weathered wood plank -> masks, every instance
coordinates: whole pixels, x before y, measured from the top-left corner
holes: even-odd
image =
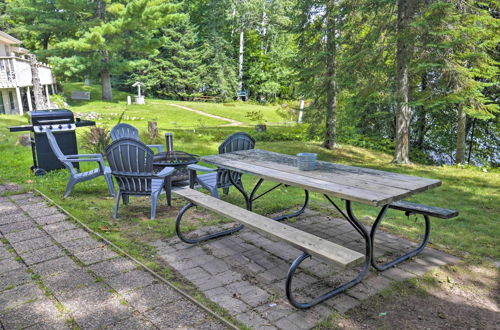
[[[372,205],[379,206],[408,197],[418,192],[424,191],[442,185],[439,180],[428,179],[394,173],[336,164],[325,162],[319,162],[320,166],[318,170],[312,171],[301,171],[294,165],[297,157],[255,149],[251,150],[201,157],[203,161],[225,168],[261,177],[267,180],[280,182],[337,197]],[[283,177],[289,178],[286,182]]]
[[[329,162],[319,161],[317,171],[310,171],[309,175],[314,175],[319,172],[325,172],[331,174],[336,174],[340,177],[349,177],[358,180],[364,180],[392,187],[413,190],[418,189],[424,186],[439,186],[441,182],[438,180],[419,177],[396,173],[365,168],[332,163]],[[297,157],[278,153],[257,149],[252,150],[235,152],[227,157],[244,157],[249,161],[262,161],[280,164],[284,164],[295,167]]]
[[[443,219],[447,219],[452,218],[458,216],[459,212],[455,210],[448,209],[425,205],[415,203],[406,201],[399,201],[390,204],[389,207],[395,209],[405,211],[410,211],[416,213],[422,214]]]
[[[226,202],[189,188],[174,188],[172,192],[190,201],[199,206],[203,207],[223,216],[243,224],[248,227],[260,232],[266,235],[270,235],[282,240],[296,247],[301,250],[325,260],[330,261],[341,267],[347,267],[352,266],[364,260],[364,255],[324,239],[302,231],[298,229],[257,214]]]
[[[394,187],[387,184],[382,184],[375,182],[371,182],[369,178],[352,175],[347,175],[339,171],[336,171],[337,173],[326,171],[319,167],[316,171],[301,171],[295,165],[288,162],[284,162],[280,163],[263,160],[252,161],[252,163],[264,167],[278,170],[296,175],[304,176],[325,181],[368,190],[375,192],[383,191],[387,193],[403,197],[412,195],[413,191],[409,188]],[[237,160],[242,162],[249,163],[250,159],[247,157],[240,157],[235,153],[233,154],[224,154],[223,158],[228,158],[233,160]]]
[[[383,191],[374,192],[368,190],[330,182],[323,181],[318,179],[298,175],[256,165],[253,165],[243,162],[228,160],[227,158],[219,159],[218,156],[212,156],[203,159],[205,162],[214,164],[223,167],[227,169],[260,177],[267,180],[281,183],[328,195],[374,206],[381,206],[395,201],[394,195],[388,194]]]

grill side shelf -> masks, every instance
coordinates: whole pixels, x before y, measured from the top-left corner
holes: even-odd
[[[11,132],[28,131],[33,131],[33,126],[31,125],[23,125],[21,126],[14,126],[8,127],[9,131]]]
[[[95,126],[96,125],[95,121],[83,120],[78,120],[78,118],[75,122],[76,127],[93,126]]]

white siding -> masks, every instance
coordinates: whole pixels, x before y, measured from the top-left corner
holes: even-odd
[[[31,69],[29,60],[16,57],[0,57],[0,88],[7,88],[32,86],[32,80]],[[55,84],[55,80],[52,74],[51,68],[45,64],[39,62],[39,77],[42,85],[48,85]]]
[[[54,84],[55,82],[55,80],[52,74],[51,68],[47,66],[39,66],[39,73],[40,83],[43,85],[47,85]],[[31,71],[30,73],[30,79],[31,77]]]
[[[31,86],[32,84],[32,80],[31,67],[29,61],[27,60],[16,59],[15,61],[14,59],[15,73],[17,86],[23,87],[26,86]]]

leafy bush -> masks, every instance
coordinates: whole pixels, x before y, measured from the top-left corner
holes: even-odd
[[[246,113],[245,117],[252,121],[256,122],[258,124],[263,124],[267,121],[265,119],[264,121],[264,116],[261,110],[257,111],[250,111]]]
[[[111,138],[109,129],[106,127],[92,127],[85,131],[82,136],[83,146],[84,149],[88,150],[92,153],[97,153],[104,154],[104,151],[107,145],[111,144]]]
[[[386,138],[374,137],[370,137],[359,135],[353,135],[355,136],[345,138],[339,137],[341,142],[355,146],[380,151],[387,153],[394,153],[394,142],[390,139]]]
[[[256,141],[270,142],[283,141],[305,141],[309,140],[307,133],[307,125],[295,125],[295,126],[275,128],[268,129],[266,132],[252,133],[252,135]]]

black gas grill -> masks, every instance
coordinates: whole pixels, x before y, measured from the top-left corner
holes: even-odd
[[[59,146],[63,153],[69,155],[78,153],[75,131],[76,127],[89,126],[94,126],[96,122],[77,119],[75,120],[73,113],[69,110],[65,109],[53,109],[51,110],[39,110],[28,112],[30,125],[9,127],[10,132],[27,131],[31,131],[31,142],[33,158],[33,165],[31,168],[35,173],[35,175],[44,175],[46,171],[64,168],[64,166],[57,158],[50,147],[45,132],[49,130],[53,132]],[[78,168],[78,162],[73,165]]]

